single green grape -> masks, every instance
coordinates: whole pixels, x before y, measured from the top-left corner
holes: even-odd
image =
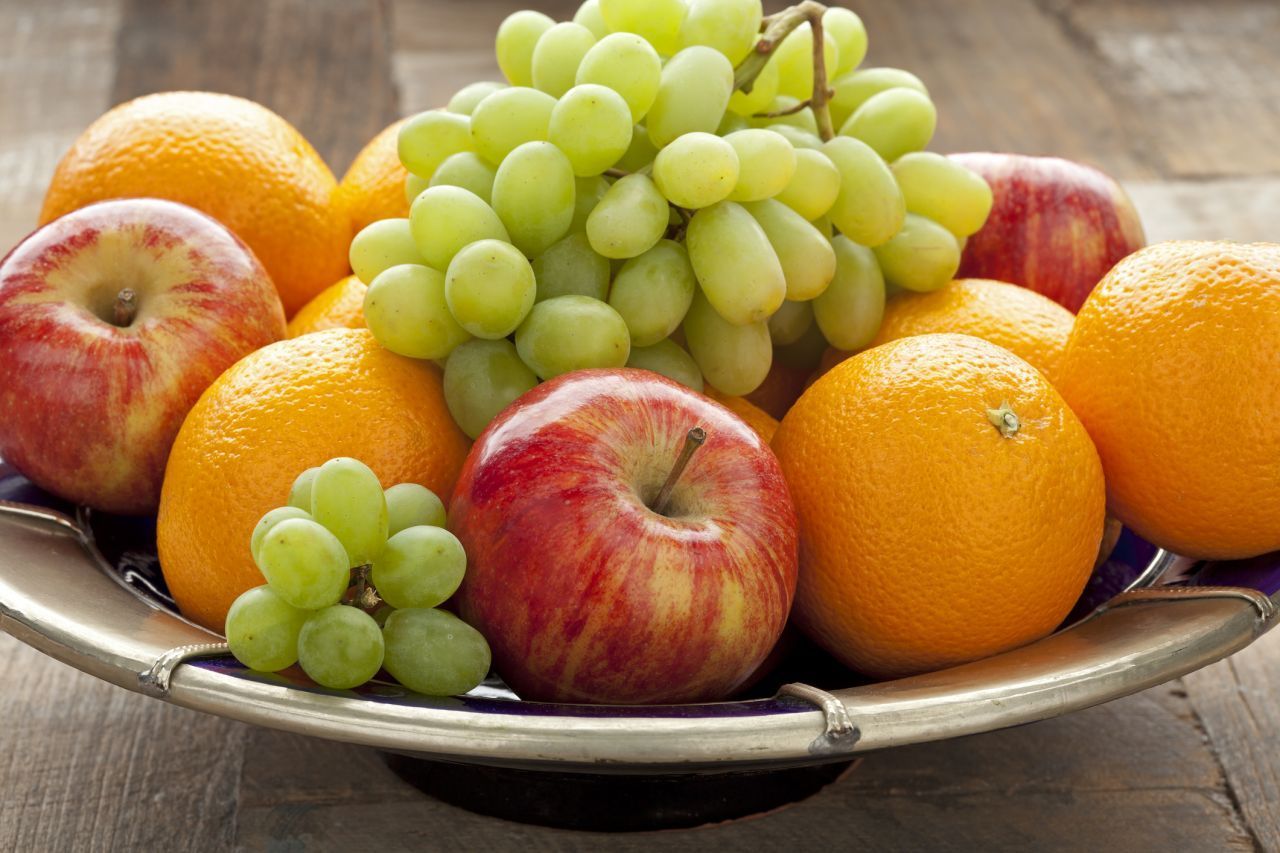
[[[466,555],[462,545],[452,533],[440,527],[417,525],[402,530],[389,538],[382,552],[372,566],[371,578],[381,598],[397,609],[417,607],[430,608],[441,604],[454,593],[462,581],[466,567]]]
[[[633,129],[631,142],[627,150],[617,163],[616,167],[626,172],[640,172],[652,164],[658,152],[658,148],[650,140],[646,129],[640,125],[636,125]]]
[[[648,250],[662,238],[668,226],[670,213],[667,202],[647,175],[636,173],[616,180],[586,218],[586,232],[592,248],[606,258],[621,259],[634,257]]]
[[[445,283],[445,296],[450,311],[461,326],[477,338],[498,339],[511,334],[526,316],[534,303],[536,287],[533,271],[530,264],[521,251],[509,243],[493,239],[472,242],[456,254],[448,266]]]
[[[301,629],[298,640],[298,661],[304,672],[316,683],[331,689],[350,689],[368,682],[382,668],[385,646],[382,632],[372,616],[353,606],[335,605],[311,614]]]
[[[497,170],[492,191],[493,209],[501,219],[510,237],[510,241],[528,257],[536,256],[566,235],[574,215],[575,178],[573,168],[567,156],[551,142],[534,141],[522,144],[508,154]]]
[[[315,477],[312,492],[312,517],[336,536],[348,555],[351,567],[369,564],[378,555],[387,537],[388,517],[383,489],[376,474],[364,463],[349,457],[337,457],[324,463]]]
[[[699,291],[695,296],[683,324],[686,343],[706,382],[729,396],[745,395],[756,389],[768,374],[772,361],[772,347],[766,322],[762,321],[746,325],[734,325],[726,322]]]
[[[886,283],[906,290],[925,292],[936,290],[952,280],[959,267],[961,251],[959,243],[952,233],[939,224],[917,214],[907,214],[903,227],[892,239],[874,249]]]
[[[276,507],[264,514],[255,526],[252,532],[250,542],[250,552],[256,564],[258,561],[261,544],[267,533],[276,524],[284,520],[292,518],[311,519],[309,512],[294,506]]]
[[[511,151],[526,142],[547,140],[550,118],[557,99],[542,91],[521,86],[514,86],[492,93],[478,104],[470,119],[472,139],[477,152],[492,164],[500,164]]]
[[[640,347],[632,346],[626,366],[651,371],[665,376],[698,392],[703,392],[704,384],[702,374],[693,358],[675,342],[668,338],[649,346]]]
[[[281,521],[274,525],[263,538],[258,550],[258,565],[272,590],[291,606],[313,611],[337,603],[347,588],[350,578],[350,562],[347,554],[338,538],[317,521],[295,518]]]
[[[455,186],[470,191],[487,204],[491,204],[492,188],[497,170],[475,152],[461,152],[445,159],[440,165],[430,179],[429,186]]]
[[[529,86],[532,82],[532,58],[537,43],[543,34],[554,26],[555,21],[547,15],[531,10],[513,12],[500,25],[495,38],[495,51],[498,64],[505,77],[515,86]]]
[[[697,209],[707,207],[729,196],[739,179],[739,155],[729,140],[706,132],[692,132],[683,134],[659,151],[653,166],[653,179],[660,193],[673,204],[688,209]],[[779,137],[779,141],[789,149],[790,145]]]
[[[300,473],[291,486],[287,504],[310,513],[312,485],[315,477],[319,470],[319,466],[306,469]]]
[[[807,101],[812,96],[814,86],[813,69],[813,34],[809,23],[804,23],[787,36],[777,48],[773,61],[779,65],[779,93]],[[825,69],[836,69],[840,67],[839,47],[832,33],[824,29],[824,55]]]
[[[816,370],[829,345],[820,328],[814,322],[799,340],[791,344],[779,345],[774,348],[774,360],[781,365],[800,371],[811,373]]]
[[[532,266],[536,283],[536,302],[558,296],[574,294],[605,300],[609,294],[611,272],[609,261],[592,249],[585,233],[581,231],[573,233],[554,244],[532,260]]]
[[[599,0],[586,0],[579,7],[573,17],[573,21],[587,28],[598,39],[602,39],[609,34],[599,7]]]
[[[626,261],[615,277],[607,302],[617,311],[627,325],[633,347],[648,347],[665,339],[678,328],[688,310],[697,285],[685,246],[664,238],[647,252]]]
[[[544,380],[578,369],[620,367],[625,366],[630,350],[630,336],[625,322],[618,312],[606,303],[584,296],[569,295],[552,298],[536,304],[515,333],[516,348],[521,360]]]
[[[459,187],[447,186],[434,186],[420,194],[410,208],[410,223],[416,245],[429,266],[438,270],[446,270],[455,254],[464,247],[479,240],[492,239],[509,242],[509,235],[501,219],[491,206],[474,193]]]
[[[628,106],[621,96],[609,88],[595,84],[582,84],[569,89],[559,100],[552,112],[549,127],[549,138],[569,159],[575,174],[580,177],[598,175],[615,164],[626,152],[631,143],[633,127]]]
[[[767,322],[771,340],[775,347],[793,344],[802,338],[815,321],[812,303],[808,301],[792,301],[788,300],[771,316]]]
[[[478,438],[493,418],[517,398],[535,386],[539,379],[520,358],[512,341],[503,338],[496,340],[475,339],[457,348],[450,356],[444,370],[443,389],[445,400],[453,419],[464,433],[473,439]]]
[[[795,148],[786,138],[771,130],[750,128],[731,133],[724,140],[734,148],[740,165],[737,183],[727,198],[734,201],[755,201],[772,198],[787,187],[795,172],[797,165]]]
[[[647,131],[653,144],[660,149],[684,134],[698,131],[713,133],[721,121],[734,88],[734,68],[725,55],[710,47],[697,45],[680,50],[663,66],[657,95],[645,118]]]
[[[788,140],[797,151],[806,149],[821,150],[823,143],[819,136],[812,132],[793,125],[776,123],[768,125],[767,129],[782,136]]]
[[[678,49],[680,28],[685,12],[685,0],[599,0],[599,6],[605,26],[612,32],[630,32],[643,37],[662,55],[671,55]]]
[[[716,135],[721,136],[726,136],[734,132],[752,127],[746,118],[727,110],[716,131]]]
[[[906,213],[904,199],[890,169],[881,157],[866,143],[848,136],[838,136],[824,144],[823,151],[840,173],[840,189],[828,213],[834,226],[851,239],[865,246],[877,246],[887,241],[901,229]]]
[[[571,22],[562,22],[555,25],[541,36],[535,47],[532,59],[532,79],[533,87],[559,98],[574,85],[578,67],[586,53],[596,42],[596,37],[584,26]]]
[[[405,194],[406,202],[411,206],[419,194],[427,189],[431,184],[430,179],[423,178],[412,173],[407,173],[405,181]]]
[[[832,85],[834,94],[828,104],[834,127],[840,128],[855,111],[873,95],[894,88],[910,88],[927,95],[928,91],[924,84],[916,75],[901,69],[889,67],[877,67],[853,71],[839,76]]]
[[[442,527],[446,526],[446,512],[443,502],[433,491],[417,483],[406,482],[391,486],[384,491],[384,497],[388,510],[388,535],[392,536],[407,528],[420,525]]]
[[[581,232],[585,232],[587,218],[611,185],[608,179],[601,175],[577,178],[575,182],[575,201],[574,216],[569,229],[571,235]]]
[[[370,283],[363,300],[363,314],[367,327],[381,345],[392,352],[412,358],[429,359],[445,358],[456,346],[470,339],[470,335],[453,317],[446,302],[444,275],[435,269],[418,264],[402,264],[385,270]]]
[[[815,320],[825,339],[837,349],[853,351],[865,348],[874,340],[882,322],[885,302],[885,281],[873,251],[840,235],[831,241],[837,260],[836,274],[830,286],[812,303]]]
[[[507,88],[507,84],[494,81],[479,81],[466,85],[455,93],[446,105],[446,110],[453,113],[470,116],[478,104],[490,94],[501,89]]]
[[[931,152],[914,152],[903,156],[893,163],[891,168],[903,194],[908,212],[924,216],[944,226],[959,239],[978,232],[985,223],[993,203],[992,190],[983,177],[947,157]]]
[[[830,33],[836,44],[839,61],[836,67],[827,66],[828,79],[831,80],[856,68],[864,60],[868,46],[868,37],[864,24],[858,15],[850,9],[833,6],[828,8],[822,17],[823,31]]]
[[[823,151],[803,148],[796,150],[796,170],[785,188],[777,194],[776,199],[790,207],[806,219],[812,221],[824,216],[834,204],[840,189],[840,172]]]
[[[398,136],[397,148],[400,161],[408,171],[421,177],[429,179],[442,161],[457,152],[473,150],[471,123],[468,116],[442,110],[433,110],[413,116],[402,126]]]
[[[367,285],[382,272],[390,267],[401,264],[421,264],[423,259],[414,241],[408,218],[390,218],[373,222],[364,228],[353,238],[349,251],[349,261],[357,277]]]
[[[644,39],[632,33],[615,32],[600,39],[587,53],[578,67],[575,81],[577,85],[594,84],[604,86],[616,92],[628,106],[633,124],[638,122],[647,114],[657,95],[662,71],[662,62],[654,48]]]
[[[779,76],[777,62],[769,61],[763,67],[751,85],[751,92],[746,92],[736,88],[731,96],[728,107],[729,111],[741,117],[749,119],[757,114],[768,111],[778,93]]]
[[[786,283],[786,298],[795,301],[803,301],[813,299],[825,290],[835,273],[836,259],[828,238],[802,216],[781,202],[773,199],[744,203],[746,209],[762,228],[780,263]]]
[[[900,87],[887,90],[872,96],[857,109],[839,129],[840,135],[853,137],[864,141],[886,161],[891,162],[908,153],[924,149],[932,138],[936,128],[937,116],[936,109],[929,96],[913,89]]]
[[[481,634],[451,613],[435,609],[410,608],[396,611],[389,616],[383,630],[386,650],[384,665],[389,673],[410,690],[427,695],[444,696],[464,694],[478,686],[487,675],[491,664],[491,652],[488,644]]]
[[[695,212],[686,232],[686,248],[701,291],[719,314],[729,323],[740,326],[762,323],[783,303],[787,290],[785,275],[777,255],[762,227],[743,206],[733,202],[724,201]],[[695,357],[707,372],[695,351]]]
[[[248,590],[238,596],[229,609],[224,629],[231,652],[240,663],[253,670],[261,672],[276,672],[293,665],[297,660],[298,636],[310,613],[290,605],[266,584]]]
[[[743,61],[752,50],[759,37],[763,12],[761,0],[690,0],[680,30],[680,46],[706,45],[723,53],[735,66]]]

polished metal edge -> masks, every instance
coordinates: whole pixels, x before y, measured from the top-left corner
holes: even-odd
[[[1260,591],[1244,587],[1224,586],[1208,586],[1182,587],[1168,586],[1166,587],[1130,589],[1099,606],[1095,612],[1100,612],[1137,603],[1165,600],[1188,599],[1235,598],[1247,601],[1255,608],[1261,621],[1268,624],[1277,617],[1277,605],[1270,597]]]

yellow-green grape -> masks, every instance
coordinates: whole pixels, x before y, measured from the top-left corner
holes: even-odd
[[[578,67],[586,53],[596,42],[596,37],[584,26],[570,22],[563,22],[555,25],[541,36],[536,45],[532,57],[532,81],[534,87],[558,98],[574,85]]]
[[[812,97],[814,84],[813,71],[813,38],[810,24],[804,23],[788,35],[778,47],[773,61],[779,65],[779,93],[804,100]],[[839,47],[832,34],[824,29],[824,62],[830,79],[831,71],[840,67]]]
[[[444,527],[447,520],[445,508],[442,501],[433,491],[417,483],[406,482],[391,486],[383,492],[388,508],[388,536],[392,536],[409,527],[420,525]]]
[[[731,133],[751,127],[746,118],[727,110],[716,131],[716,135],[725,136]]]
[[[796,149],[796,170],[788,184],[775,198],[790,207],[808,220],[815,220],[823,216],[830,210],[838,195],[840,187],[840,173],[830,159],[820,150]]]
[[[569,295],[553,298],[537,303],[516,332],[515,343],[521,360],[544,380],[578,369],[620,367],[625,365],[630,351],[630,339],[626,324],[618,312],[604,302],[584,296]]]
[[[475,241],[485,239],[509,240],[509,235],[500,218],[486,202],[475,194],[462,188],[449,186],[438,186],[430,188],[419,195],[410,208],[410,223],[416,245],[428,265],[438,270],[445,270],[458,250]]]
[[[814,321],[812,302],[797,302],[788,300],[771,316],[767,322],[771,340],[775,347],[792,344],[804,337]]]
[[[373,678],[382,666],[385,648],[382,633],[373,617],[355,607],[340,605],[326,608],[311,615],[301,629],[298,642],[298,658],[300,667],[313,681],[327,688],[343,690],[357,687]]]
[[[405,199],[410,206],[420,193],[426,190],[430,185],[430,180],[411,173],[407,173],[405,181]]]
[[[296,518],[311,519],[310,513],[298,507],[292,506],[276,507],[264,514],[255,526],[250,538],[250,549],[251,555],[256,563],[258,559],[258,554],[263,538],[275,524],[290,518]],[[310,505],[309,494],[306,506]]]
[[[724,138],[737,153],[740,166],[737,183],[728,197],[734,201],[754,201],[771,198],[781,192],[789,183],[796,169],[796,158],[795,149],[789,141],[771,130],[763,129],[745,129],[730,134]]]
[[[380,552],[386,540],[388,527],[388,516],[384,492],[376,474],[364,463],[350,457],[338,457],[325,462],[315,476],[312,491],[312,517],[337,537],[346,552],[351,567],[369,564]],[[268,533],[267,543],[272,539]]]
[[[293,665],[297,660],[298,636],[310,613],[290,605],[266,584],[248,590],[238,596],[229,609],[225,623],[225,634],[232,653],[240,663],[253,670],[261,672],[276,672]]]
[[[825,236],[829,239],[835,235],[835,230],[829,216],[823,216],[811,221],[814,226]]]
[[[660,241],[669,223],[669,205],[648,176],[636,173],[621,178],[612,185],[587,217],[586,232],[592,248],[606,258],[623,259],[638,256]]]
[[[662,62],[652,45],[640,36],[626,32],[615,32],[600,39],[584,56],[578,68],[575,81],[577,85],[592,84],[604,86],[617,92],[629,106],[632,124],[638,122],[647,114],[657,95],[662,72]]]
[[[750,117],[768,110],[778,93],[778,67],[776,62],[768,61],[753,82],[750,92],[735,90],[730,99],[728,109],[739,116]]]
[[[924,216],[944,226],[959,238],[967,237],[982,228],[992,207],[993,199],[991,188],[982,177],[953,160],[934,152],[914,152],[903,156],[893,163],[892,170],[902,192],[909,212]]]
[[[661,150],[654,161],[653,178],[658,189],[667,200],[680,207],[695,209],[706,207],[727,197],[737,184],[739,177],[739,158],[732,144],[727,140],[710,133],[692,132],[680,136]]]
[[[570,234],[550,247],[532,260],[532,267],[536,282],[536,302],[562,295],[583,295],[602,300],[606,299],[609,291],[611,271],[609,261],[592,249],[584,232],[579,231]]]
[[[510,83],[516,86],[530,86],[532,82],[532,58],[537,43],[543,34],[554,26],[555,21],[546,15],[532,10],[522,10],[509,15],[498,28],[495,41],[495,52],[499,67]]]
[[[441,163],[431,178],[429,186],[454,186],[469,190],[485,202],[490,203],[493,184],[496,173],[495,167],[473,152],[462,152],[451,156]]]
[[[429,179],[442,161],[457,152],[474,150],[470,120],[468,116],[442,110],[432,110],[410,118],[401,128],[398,135],[397,148],[399,159],[408,171],[421,177]]]
[[[765,115],[756,115],[749,119],[752,126],[764,128],[773,128],[780,125],[788,125],[817,136],[818,132],[816,119],[811,108],[807,107],[796,109],[802,100],[788,95],[777,95],[764,111]]]
[[[271,528],[260,544],[257,564],[273,591],[290,606],[306,610],[314,610],[337,603],[347,588],[350,578],[350,559],[338,537],[317,521],[296,518],[280,521]]]
[[[396,609],[419,607],[434,607],[444,602],[456,591],[462,580],[466,569],[466,555],[462,545],[454,535],[441,527],[418,525],[406,528],[390,536],[382,552],[372,565],[371,579],[381,598]]]
[[[696,286],[693,270],[684,245],[665,239],[643,254],[627,261],[614,279],[608,301],[624,320],[628,328],[632,345],[636,347],[648,347],[666,338],[679,327],[691,303]]]
[[[571,234],[585,231],[587,218],[611,185],[605,177],[598,175],[584,178],[577,178],[575,182],[575,204],[573,218],[569,229]]]
[[[671,55],[678,49],[680,28],[685,12],[685,0],[599,0],[600,10],[605,24],[610,31],[634,33],[644,37],[662,55]]]
[[[349,249],[349,261],[354,272],[361,281],[368,284],[382,271],[398,264],[422,264],[423,260],[414,240],[408,218],[391,218],[372,222],[355,235]]]
[[[385,645],[384,665],[387,671],[403,685],[413,691],[430,696],[448,696],[465,694],[480,684],[488,673],[491,662],[491,651],[484,637],[472,627],[447,611],[422,608],[408,608],[390,613],[383,630]]]
[[[649,346],[639,347],[633,345],[626,367],[648,370],[663,375],[698,392],[703,392],[704,384],[702,374],[693,358],[675,342],[668,338]]]
[[[928,96],[910,88],[893,88],[872,96],[858,108],[840,128],[839,134],[863,140],[885,160],[891,162],[910,152],[922,150],[927,146],[935,131],[937,118],[936,108]]]
[[[538,384],[538,378],[520,358],[513,343],[503,338],[496,340],[475,339],[458,347],[450,356],[444,370],[443,391],[451,416],[460,429],[472,439],[478,438],[490,421],[513,401]]]
[[[507,229],[511,242],[529,257],[538,255],[568,233],[574,214],[575,177],[568,157],[551,142],[527,142],[516,148],[503,160],[496,173],[492,194],[493,208]]]
[[[615,165],[626,172],[638,172],[653,163],[659,149],[652,143],[645,128],[637,124],[633,129],[631,142],[627,150]]]
[[[736,203],[725,201],[699,211],[693,216],[686,233],[686,245],[690,260],[702,293],[721,316],[731,325],[744,326],[765,321],[783,303],[787,287],[782,266],[764,230],[744,207]],[[694,355],[706,372],[705,366],[695,350]]]
[[[749,54],[758,39],[763,14],[761,0],[689,0],[687,10],[680,28],[680,43],[682,47],[705,45],[719,50],[736,66]]]
[[[381,345],[392,352],[412,358],[429,359],[444,358],[457,346],[472,337],[454,319],[446,303],[444,293],[444,275],[437,270],[418,264],[403,264],[386,269],[371,282],[364,296],[363,315],[368,328]]]
[[[514,86],[493,93],[477,106],[471,117],[471,133],[475,150],[492,164],[500,164],[509,153],[521,144],[531,141],[545,141],[548,136],[550,117],[557,100],[544,92],[530,88]]]
[[[901,69],[889,67],[878,67],[853,71],[842,75],[831,85],[835,93],[828,104],[834,127],[840,128],[856,110],[872,96],[893,88],[909,88],[927,95],[928,91],[924,84],[916,75]]]
[[[287,505],[306,511],[309,517],[311,506],[311,496],[314,479],[319,470],[319,465],[305,470],[299,474],[291,486]]]
[[[646,128],[653,144],[660,148],[684,134],[699,131],[711,133],[715,131],[723,116],[734,88],[734,69],[728,59],[719,51],[703,46],[693,46],[682,50],[670,59],[663,68],[657,95],[645,119]]]
[[[903,227],[892,239],[873,249],[887,284],[914,292],[926,292],[938,289],[953,279],[960,263],[960,246],[955,236],[940,224],[915,214],[907,214]]]
[[[798,150],[804,149],[819,150],[824,146],[821,138],[816,134],[793,125],[782,124],[767,125],[767,129],[784,137]]]
[[[885,242],[899,231],[906,215],[904,199],[890,169],[881,157],[865,143],[848,136],[838,136],[824,144],[823,151],[840,173],[840,190],[828,214],[836,228],[851,239],[865,246],[875,246]]]
[[[799,340],[791,344],[775,346],[773,355],[777,363],[799,371],[812,372],[817,369],[824,353],[830,346],[816,322],[805,332]]]
[[[598,175],[615,164],[626,152],[631,143],[633,131],[629,108],[620,95],[608,88],[595,84],[583,84],[570,89],[560,98],[551,115],[548,138],[568,157],[575,175],[582,177]]]
[[[838,349],[849,351],[859,350],[869,345],[876,336],[882,322],[885,300],[885,284],[879,263],[873,251],[841,235],[834,238],[832,243],[837,259],[836,275],[827,290],[812,302],[814,318],[826,341]]]
[[[509,243],[494,239],[484,239],[467,245],[454,256],[446,271],[445,296],[449,309],[460,325],[474,336],[486,339],[504,338],[516,329],[533,307],[536,290],[534,275],[529,262],[519,249]]]
[[[478,104],[486,97],[494,92],[507,87],[507,84],[494,81],[478,81],[465,86],[452,96],[445,109],[451,112],[470,116]]]
[[[585,27],[598,39],[604,39],[609,33],[600,10],[598,0],[586,0],[579,7],[573,17],[572,21]]]
[[[829,33],[837,44],[839,63],[835,68],[828,65],[826,69],[828,80],[833,80],[839,75],[852,71],[864,60],[867,51],[868,39],[864,24],[857,14],[846,8],[833,6],[827,9],[822,18],[824,32]]]
[[[699,368],[705,381],[727,395],[740,396],[755,390],[767,376],[772,362],[772,348],[766,323],[762,321],[743,326],[728,324],[699,291],[695,296],[682,326],[689,351]]]
[[[801,215],[777,200],[767,199],[760,201],[743,203],[744,207],[760,225],[772,246],[783,271],[786,283],[786,298],[795,301],[803,301],[813,299],[825,290],[835,273],[836,260],[828,238]]]

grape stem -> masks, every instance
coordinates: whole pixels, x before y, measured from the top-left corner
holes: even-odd
[[[658,514],[665,515],[672,492],[677,482],[687,466],[693,455],[705,441],[707,437],[706,431],[700,427],[694,427],[688,431],[685,442],[681,451],[652,505],[653,511]]]
[[[350,600],[345,602],[346,603],[359,608],[371,614],[382,604],[381,600],[376,591],[370,583],[371,565],[365,564],[352,568],[353,580],[350,589]]]
[[[814,74],[813,93],[811,98],[791,110],[768,115],[773,116],[790,114],[806,107],[812,107],[822,141],[831,140],[835,135],[828,104],[831,95],[825,63],[825,46],[822,18],[828,7],[812,0],[804,1],[767,18],[762,22],[763,34],[752,51],[739,65],[735,71],[734,87],[749,94],[755,81],[782,41],[803,23],[809,23],[812,31]]]

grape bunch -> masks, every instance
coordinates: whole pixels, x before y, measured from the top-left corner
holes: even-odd
[[[415,483],[402,483],[383,490],[374,472],[356,459],[337,458],[303,472],[292,485],[287,505],[268,511],[253,529],[249,549],[268,583],[240,594],[229,610],[224,631],[233,654],[245,667],[273,673],[298,663],[312,680],[331,689],[349,689],[367,682],[383,668],[409,689],[429,695],[457,695],[473,689],[488,673],[492,656],[483,635],[450,613],[436,608],[450,597],[462,581],[467,560],[461,543],[445,529],[445,506],[433,492]]]
[[[993,200],[984,179],[945,157],[924,151],[936,128],[936,111],[921,80],[899,68],[859,68],[868,47],[865,29],[855,12],[806,2],[765,19],[759,0],[586,0],[569,23],[530,10],[510,14],[497,31],[495,53],[507,82],[476,82],[457,92],[445,107],[412,117],[399,132],[398,153],[406,169],[410,216],[374,222],[355,236],[349,252],[353,270],[369,286],[364,305],[366,324],[385,348],[443,365],[446,402],[457,424],[474,439],[500,410],[538,382],[579,368],[632,366],[657,371],[700,391],[707,382],[726,395],[747,395],[763,382],[775,359],[811,370],[828,345],[844,350],[864,348],[877,334],[887,290],[935,290],[955,276],[964,239],[983,225]]]

